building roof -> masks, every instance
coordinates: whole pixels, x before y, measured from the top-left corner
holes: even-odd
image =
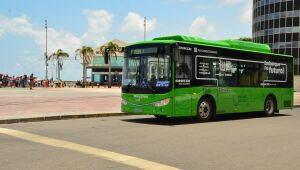
[[[98,49],[102,46],[107,46],[109,42],[111,42],[117,45],[118,45],[119,49],[120,48],[123,48],[129,44],[129,43],[126,42],[118,39],[114,39],[110,41],[109,41],[102,45],[101,45],[93,50],[98,51],[100,50]],[[120,52],[117,52],[117,56],[124,56],[124,54],[121,50],[121,49],[120,50]]]
[[[103,44],[96,48],[97,49],[102,46],[107,46],[109,42],[111,42],[118,45],[118,47],[124,47],[128,45],[129,43],[126,42],[118,39],[114,39],[112,40],[107,42]]]

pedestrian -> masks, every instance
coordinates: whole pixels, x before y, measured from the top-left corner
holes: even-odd
[[[23,85],[23,76],[20,76],[18,80],[19,81],[18,86],[18,87],[22,87]]]
[[[3,75],[1,73],[0,75],[0,89],[2,87],[3,79]]]
[[[9,86],[8,85],[8,74],[6,74],[3,79],[4,88],[5,87]]]
[[[23,76],[23,88],[27,88],[26,87],[28,83],[28,78],[26,74]]]
[[[14,75],[12,78],[13,87],[16,87],[16,79],[17,79]]]
[[[30,90],[33,90],[34,80],[34,78],[33,73],[32,73],[29,78],[30,82],[29,83]]]

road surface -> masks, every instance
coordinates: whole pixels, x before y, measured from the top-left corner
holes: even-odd
[[[208,123],[197,123],[194,119],[178,118],[171,118],[161,122],[150,116],[127,116],[56,121],[10,124],[6,125],[0,125],[0,169],[9,170],[60,169],[138,169],[142,168],[149,169],[159,168],[174,169],[226,169],[237,170],[244,169],[248,170],[261,169],[265,170],[288,169],[299,169],[300,165],[300,107],[293,110],[286,110],[274,117],[261,117],[259,113],[219,116],[216,121]]]

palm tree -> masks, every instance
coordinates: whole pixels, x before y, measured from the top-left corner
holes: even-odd
[[[108,81],[108,88],[111,88],[111,56],[113,56],[113,54],[116,58],[117,60],[117,54],[115,53],[119,51],[119,49],[118,45],[112,42],[109,42],[109,43],[102,46],[98,48],[98,51],[96,51],[96,54],[102,54],[102,56],[107,57],[108,57],[109,72]]]
[[[92,61],[95,56],[95,54],[93,48],[86,46],[82,46],[84,47],[79,48],[74,52],[76,52],[75,59],[77,59],[77,55],[78,57],[79,55],[82,60],[83,70],[83,83],[85,87],[87,76],[87,67]]]
[[[60,76],[60,72],[62,69],[63,65],[63,61],[64,59],[69,57],[69,54],[65,52],[61,49],[58,49],[55,53],[51,54],[49,58],[52,58],[53,56],[53,60],[54,58],[57,62],[58,79],[60,82],[61,80]]]

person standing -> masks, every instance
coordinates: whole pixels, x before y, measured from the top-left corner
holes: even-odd
[[[1,73],[0,75],[0,89],[2,87],[3,79],[3,75]]]
[[[28,78],[26,74],[23,76],[23,88],[27,88],[26,87],[28,83]]]
[[[30,82],[29,84],[30,90],[33,90],[34,80],[34,78],[33,73],[32,73],[29,78]]]

